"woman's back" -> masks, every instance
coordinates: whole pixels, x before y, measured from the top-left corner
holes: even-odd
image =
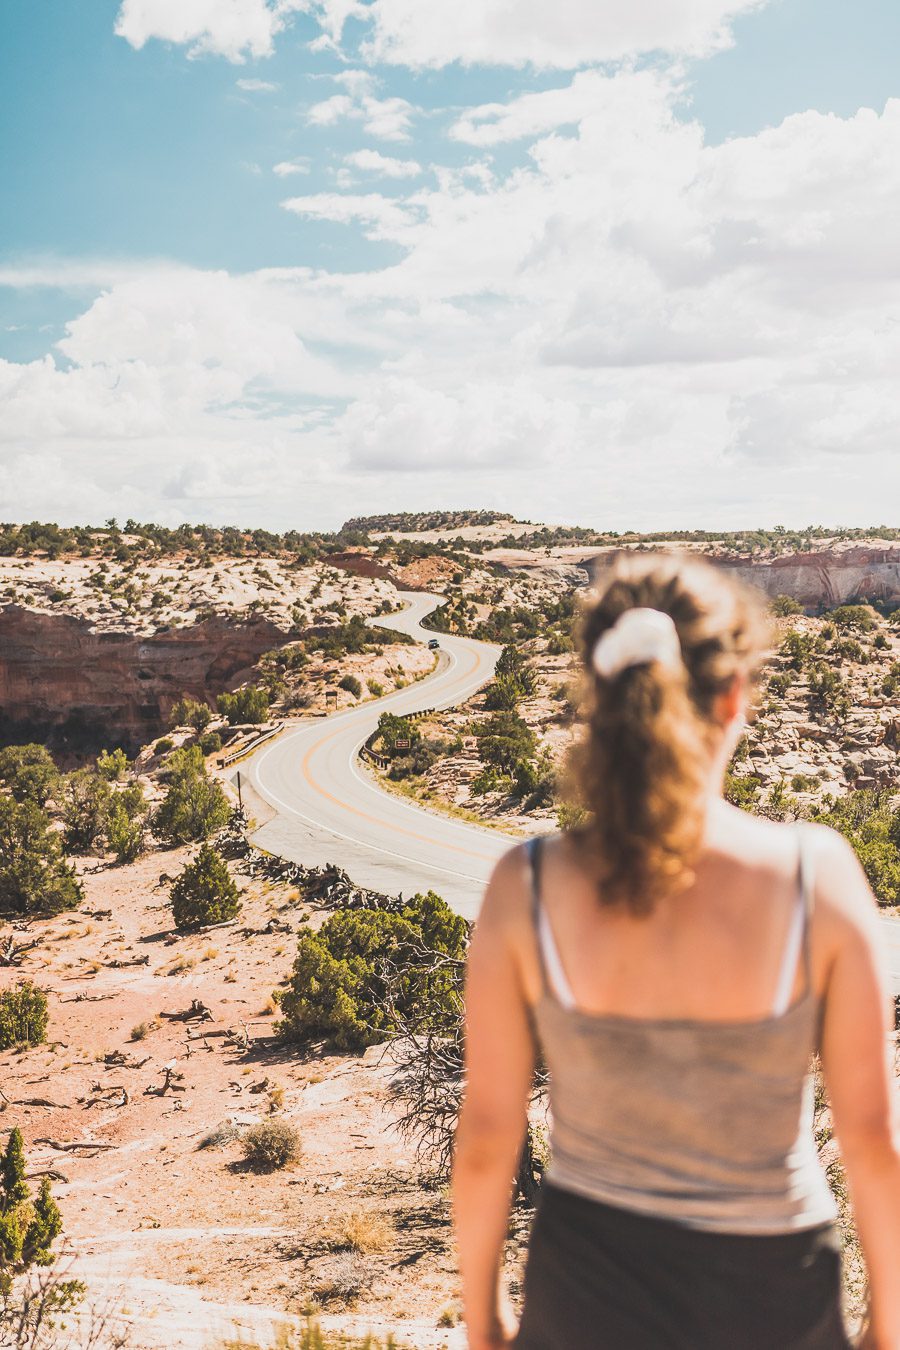
[[[736,1233],[784,1232],[830,1221],[836,1210],[813,1142],[810,1061],[816,1038],[819,1004],[811,958],[811,839],[808,832],[756,825],[749,831],[724,807],[719,851],[705,858],[682,908],[637,918],[590,903],[583,871],[561,841],[534,840],[529,848],[532,925],[536,970],[535,1020],[551,1080],[552,1160],[547,1180],[591,1199],[683,1222],[692,1227]],[[752,864],[740,857],[748,835],[759,843]]]

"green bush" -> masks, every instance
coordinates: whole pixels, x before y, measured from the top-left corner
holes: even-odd
[[[520,761],[529,759],[536,753],[537,745],[534,734],[523,719],[516,713],[507,711],[498,713],[474,726],[473,731],[478,740],[480,758],[486,764],[497,768],[507,774],[512,774]]]
[[[221,694],[217,700],[218,711],[227,719],[229,725],[248,724],[259,725],[267,720],[269,709],[269,693],[264,689],[252,686],[245,686],[235,692]]]
[[[813,809],[813,818],[839,831],[854,847],[878,901],[882,905],[896,905],[900,900],[900,809],[893,806],[889,791],[876,789],[864,789],[851,792],[837,800],[827,796],[818,807]]]
[[[60,802],[65,829],[64,840],[67,850],[74,852],[88,852],[103,833],[112,793],[108,779],[97,772],[87,769],[79,769],[63,777],[60,798]]]
[[[829,618],[838,628],[852,628],[862,631],[869,631],[877,626],[877,619],[869,606],[860,604],[848,604],[839,606],[829,612]]]
[[[343,677],[339,682],[339,688],[350,693],[357,699],[362,695],[362,685],[359,679],[351,673]]]
[[[839,671],[823,663],[818,663],[809,670],[809,688],[810,700],[813,705],[830,711],[839,712],[846,709],[847,697],[845,686]]]
[[[241,907],[239,892],[227,869],[225,862],[211,845],[203,844],[194,860],[185,867],[172,886],[170,893],[170,901],[176,926],[181,929],[223,922],[237,916]]]
[[[356,1051],[385,1038],[395,1024],[395,1015],[410,1021],[429,1009],[429,1017],[445,1006],[448,1018],[456,1011],[457,974],[451,966],[434,962],[436,952],[461,961],[465,953],[468,925],[434,892],[414,896],[400,912],[373,910],[338,910],[316,932],[305,926],[300,929],[297,956],[287,989],[276,993],[284,1017],[276,1029],[288,1039],[305,1044],[323,1039],[338,1049]]]
[[[198,742],[202,755],[207,756],[221,750],[222,746],[222,737],[218,731],[205,731],[200,737]]]
[[[17,802],[9,798],[0,798],[0,911],[25,915],[51,915],[76,906],[84,899],[82,886],[63,854],[61,839],[45,812],[32,801]]]
[[[0,783],[7,787],[15,799],[20,802],[28,800],[42,807],[54,792],[59,780],[59,772],[54,761],[44,746],[33,743],[20,746],[9,746],[0,751]]]
[[[370,677],[366,682],[368,690],[374,697],[379,698],[383,696],[385,691],[384,685],[377,680]]]
[[[20,981],[15,987],[0,993],[0,1051],[22,1045],[33,1046],[44,1043],[48,1021],[48,1007],[45,993],[28,981]]]
[[[146,821],[150,808],[139,783],[134,783],[114,795],[109,805],[105,826],[107,842],[120,865],[132,862],[144,852],[146,844]]]
[[[153,748],[155,755],[164,755],[175,749],[175,742],[169,737],[161,737],[155,744]]]
[[[230,815],[230,806],[221,785],[207,775],[203,754],[199,746],[181,748],[173,752],[166,766],[164,778],[168,785],[166,795],[153,816],[153,828],[160,838],[174,845],[207,838],[225,825]]]
[[[760,789],[760,779],[755,775],[737,775],[729,771],[725,776],[724,796],[728,802],[745,810],[752,811],[759,799]]]
[[[53,1197],[49,1178],[45,1176],[41,1181],[37,1197],[32,1201],[25,1176],[26,1168],[22,1135],[18,1128],[12,1128],[0,1162],[0,1298],[7,1299],[12,1289],[13,1278],[33,1266],[48,1266],[54,1259],[51,1246],[62,1231],[62,1217]],[[28,1340],[17,1339],[3,1344],[36,1346],[38,1342],[32,1336],[45,1326],[46,1313],[51,1309],[57,1311],[64,1305],[60,1302],[44,1308],[40,1326],[26,1325],[13,1318]],[[78,1286],[73,1282],[67,1287],[72,1291]],[[16,1326],[9,1329],[15,1334]]]
[[[770,603],[770,607],[774,615],[781,617],[786,617],[802,613],[804,608],[799,602],[792,597],[784,594],[779,594],[772,599]]]
[[[183,697],[174,704],[170,712],[169,723],[173,728],[187,726],[201,732],[205,730],[212,718],[212,712],[208,705],[188,697]]]
[[[129,761],[122,748],[117,748],[112,752],[102,751],[96,762],[96,769],[98,774],[109,781],[118,781],[123,777],[128,768]]]

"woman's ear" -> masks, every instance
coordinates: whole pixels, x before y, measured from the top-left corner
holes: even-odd
[[[728,726],[743,715],[746,706],[747,686],[746,678],[741,674],[736,674],[725,688],[717,695],[713,709],[715,718],[723,727]]]

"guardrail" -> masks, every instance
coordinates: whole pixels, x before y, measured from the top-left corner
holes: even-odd
[[[224,768],[242,758],[279,733],[285,725],[282,721],[254,738],[228,755],[217,758],[217,764],[219,768]]]

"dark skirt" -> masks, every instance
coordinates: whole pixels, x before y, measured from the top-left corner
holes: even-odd
[[[713,1233],[602,1204],[545,1184],[538,1205],[526,1264],[523,1317],[514,1350],[847,1350],[850,1345],[842,1322],[840,1241],[833,1224],[771,1237]]]

